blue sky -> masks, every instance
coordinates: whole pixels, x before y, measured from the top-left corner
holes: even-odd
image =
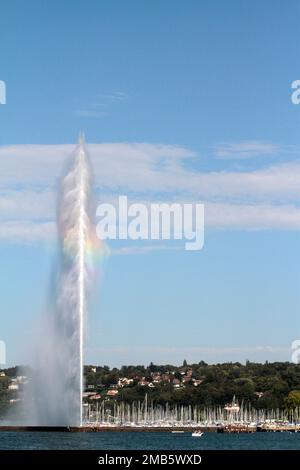
[[[91,304],[86,351],[86,362],[116,364],[129,363],[199,361],[290,359],[290,342],[300,337],[299,257],[300,107],[291,103],[291,82],[300,78],[299,2],[233,0],[229,2],[220,1],[84,1],[62,2],[2,0],[0,15],[0,77],[7,85],[7,104],[0,106],[0,264],[1,319],[0,338],[6,341],[8,363],[29,361],[28,343],[47,303],[55,255],[54,229],[56,182],[81,129],[85,132],[95,170],[95,198],[104,201],[125,193],[134,200],[196,201],[205,203],[207,220],[204,249],[196,254],[172,249],[172,245],[141,244],[121,255],[117,250],[106,262]]]

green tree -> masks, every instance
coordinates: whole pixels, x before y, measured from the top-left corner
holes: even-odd
[[[284,400],[284,404],[286,408],[291,409],[295,408],[300,407],[300,390],[291,390],[288,395]]]

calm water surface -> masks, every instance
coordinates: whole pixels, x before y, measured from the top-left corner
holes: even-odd
[[[283,449],[300,450],[300,433],[264,433],[242,434],[228,434],[206,433],[200,438],[195,438],[189,433],[175,435],[167,432],[110,432],[88,433],[69,433],[59,432],[55,433],[39,432],[0,432],[0,449],[63,449],[120,450],[132,449],[141,450],[174,450],[235,449]]]

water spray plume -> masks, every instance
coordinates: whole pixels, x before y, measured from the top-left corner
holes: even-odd
[[[38,372],[33,381],[33,390],[31,404],[31,414],[29,420],[31,424],[48,425],[80,426],[82,422],[83,372],[83,344],[86,318],[87,314],[87,295],[94,268],[93,259],[97,259],[99,254],[105,254],[105,246],[96,238],[95,229],[90,218],[91,190],[91,169],[82,133],[70,165],[61,181],[57,215],[57,221],[59,244],[59,268],[55,285],[55,301],[47,314],[46,331],[42,336],[38,351],[39,359],[37,366]]]
[[[63,260],[62,278],[61,287],[58,299],[58,310],[65,319],[67,327],[71,327],[72,333],[71,337],[73,345],[70,352],[72,353],[71,361],[75,360],[78,367],[78,373],[73,386],[78,395],[78,416],[76,420],[78,424],[82,424],[83,369],[83,346],[84,324],[86,313],[86,294],[88,279],[87,256],[87,249],[91,225],[89,216],[90,186],[91,179],[90,168],[85,147],[84,137],[81,133],[73,164],[62,182],[62,191],[58,214],[58,223]]]

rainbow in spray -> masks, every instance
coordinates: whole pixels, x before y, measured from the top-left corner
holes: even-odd
[[[83,347],[87,314],[88,295],[100,262],[108,253],[106,246],[102,241],[97,238],[91,215],[91,191],[92,187],[91,168],[83,136],[80,136],[79,142],[65,174],[61,180],[57,212],[57,223],[59,246],[59,259],[57,276],[51,290],[51,302],[45,319],[43,331],[41,335],[37,359],[37,373],[34,378],[31,396],[28,400],[30,411],[28,423],[43,426],[80,426],[82,422],[83,372]]]
[[[62,259],[59,288],[57,303],[58,319],[61,323],[60,327],[64,333],[66,345],[64,361],[69,365],[65,377],[72,390],[69,399],[69,403],[72,408],[68,414],[75,417],[75,425],[82,425],[83,368],[83,345],[85,325],[87,313],[87,295],[95,270],[96,262],[107,253],[106,245],[97,238],[95,228],[91,221],[91,169],[83,136],[81,135],[72,163],[61,184],[61,194],[58,213],[58,225]]]

